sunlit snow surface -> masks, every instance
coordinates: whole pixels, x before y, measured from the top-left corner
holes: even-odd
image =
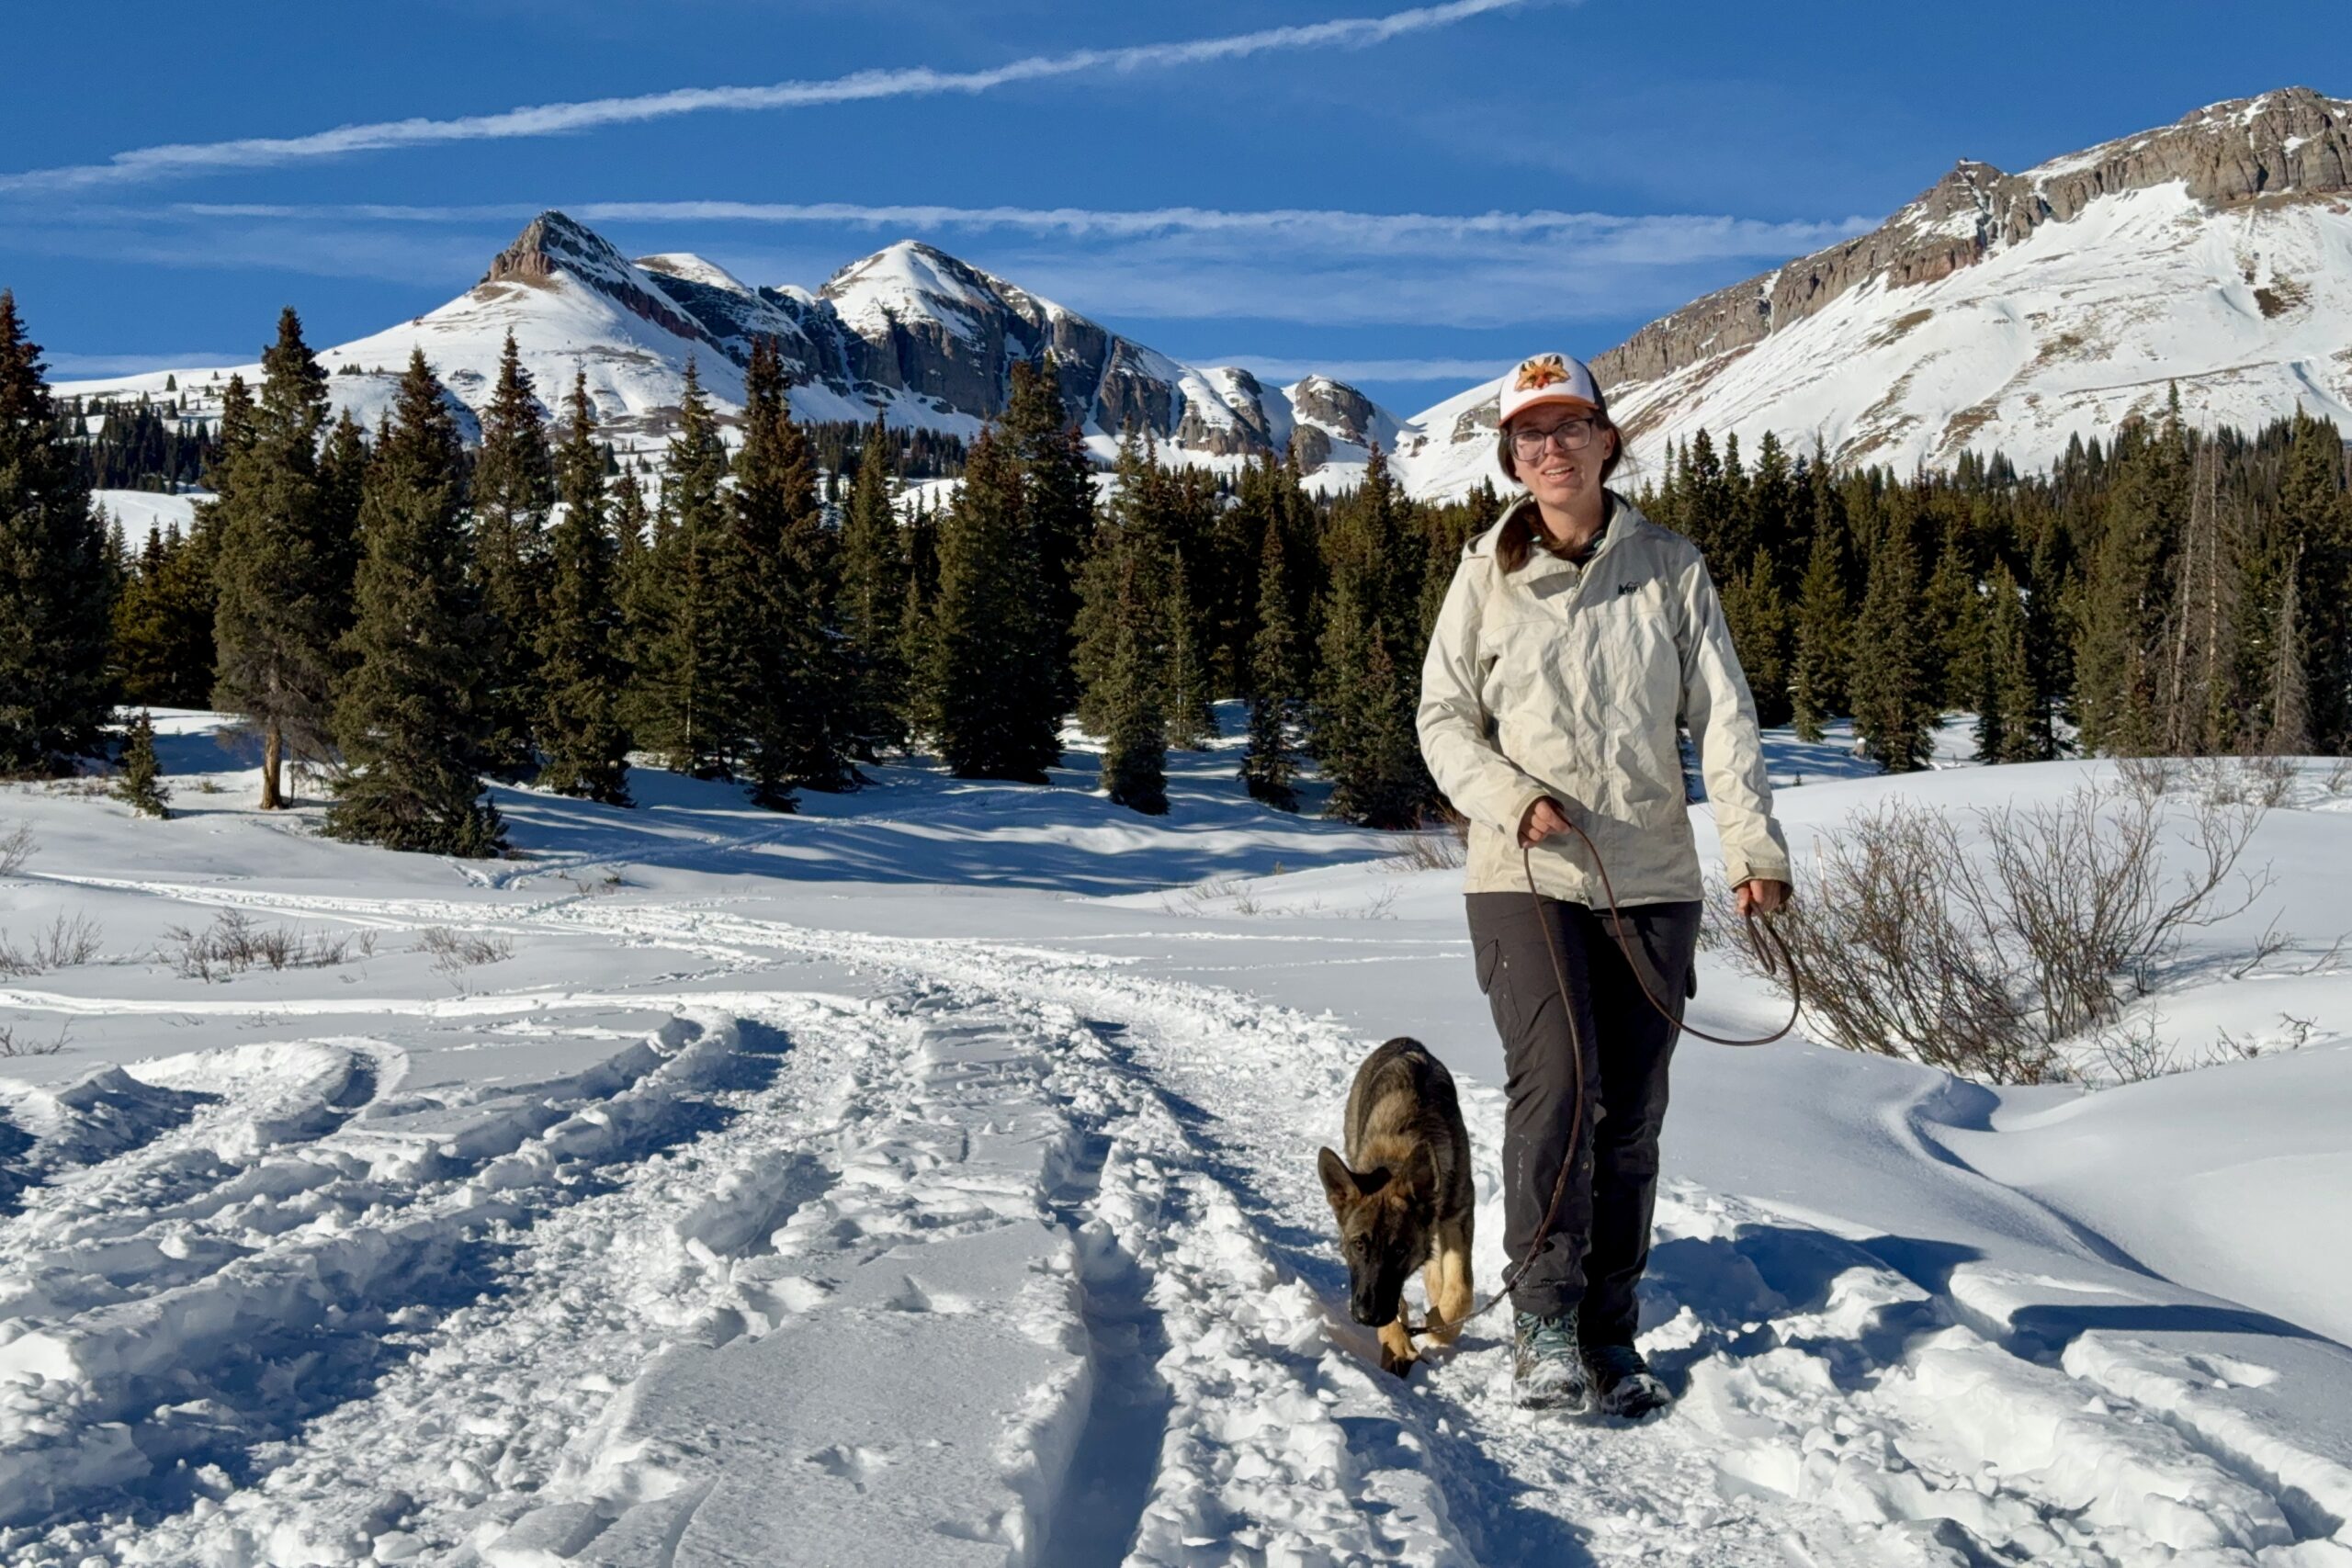
[[[1401,840],[1260,809],[1239,793],[1233,747],[1177,757],[1168,818],[1142,819],[1095,795],[1082,742],[1051,789],[955,782],[920,764],[875,769],[873,788],[775,817],[725,786],[638,772],[634,812],[498,790],[521,858],[479,864],[348,848],[316,837],[317,805],[266,818],[205,716],[161,716],[175,819],[36,784],[0,789],[0,830],[21,819],[40,849],[0,889],[0,926],[19,951],[62,914],[99,928],[93,960],[0,980],[0,1022],[17,1043],[63,1048],[0,1064],[0,1558],[11,1563],[1782,1563],[2352,1562],[2352,1047],[2339,868],[2352,863],[2352,793],[2314,762],[2254,845],[2283,879],[2246,920],[2199,939],[2231,953],[2274,914],[2296,945],[2242,978],[2213,965],[2156,999],[2164,1031],[2191,1056],[2227,1029],[2262,1055],[2126,1089],[1993,1091],[1813,1044],[1680,1050],[1644,1342],[1679,1403],[1643,1426],[1518,1414],[1494,1322],[1398,1383],[1352,1323],[1313,1166],[1361,1054],[1393,1032],[1419,1034],[1461,1074],[1478,1164],[1480,1286],[1499,1277],[1498,1049],[1464,943],[1456,871],[1412,868]],[[1783,736],[1771,748],[1795,846],[1890,795],[1953,806],[2056,799],[2104,765],[1946,769],[1896,783]],[[340,963],[198,979],[159,959],[227,912],[342,946]],[[1770,1027],[1778,1002],[1708,957],[1693,1019],[1719,1032]],[[476,964],[435,958],[434,931],[483,943]]]

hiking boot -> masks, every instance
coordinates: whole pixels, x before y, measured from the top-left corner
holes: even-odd
[[[1603,1414],[1638,1419],[1671,1403],[1671,1393],[1649,1370],[1642,1355],[1631,1345],[1597,1345],[1581,1347],[1581,1360],[1592,1385],[1598,1407]]]
[[[1562,1314],[1543,1316],[1524,1312],[1514,1313],[1513,1352],[1513,1391],[1515,1403],[1521,1407],[1561,1410],[1572,1414],[1581,1413],[1590,1406],[1591,1390],[1589,1375],[1578,1351],[1576,1312],[1573,1308]]]

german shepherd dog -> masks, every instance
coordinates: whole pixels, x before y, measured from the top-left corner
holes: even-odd
[[[1327,1146],[1319,1151],[1317,1168],[1339,1227],[1349,1271],[1351,1316],[1378,1332],[1383,1370],[1408,1376],[1417,1355],[1401,1314],[1406,1277],[1421,1267],[1429,1305],[1442,1325],[1430,1335],[1439,1344],[1452,1344],[1472,1306],[1471,1258],[1475,1201],[1468,1136],[1451,1073],[1420,1043],[1400,1036],[1379,1046],[1359,1066],[1345,1111],[1345,1159]]]

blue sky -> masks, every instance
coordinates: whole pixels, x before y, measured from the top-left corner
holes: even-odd
[[[1595,354],[1679,302],[1869,225],[1966,155],[2012,170],[2232,97],[2294,84],[2344,96],[2341,0],[2227,8],[2168,2],[1968,6],[1534,3],[1083,6],[1057,1],[424,0],[16,7],[9,93],[0,96],[0,271],[61,374],[253,357],[286,302],[328,344],[420,313],[466,288],[536,209],[562,206],[632,253],[696,251],[753,282],[816,285],[838,266],[906,234],[924,239],[1189,362],[1333,370],[1408,413],[1537,346]],[[700,90],[775,85],[746,108]],[[518,107],[603,105],[513,117]]]

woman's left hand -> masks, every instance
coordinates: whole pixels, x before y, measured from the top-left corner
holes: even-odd
[[[1736,911],[1742,917],[1775,913],[1786,906],[1792,891],[1789,884],[1775,880],[1751,878],[1739,884],[1735,891]]]

